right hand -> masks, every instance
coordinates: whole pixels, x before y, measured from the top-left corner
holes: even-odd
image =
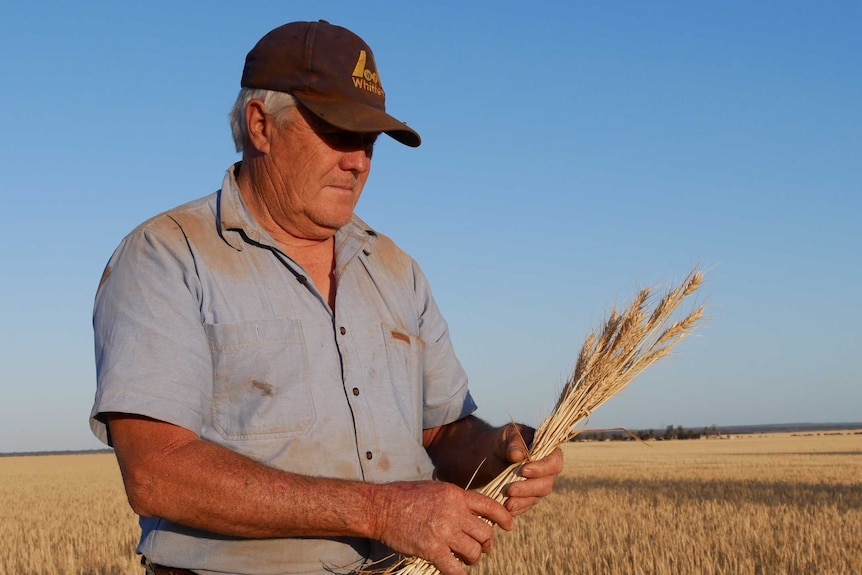
[[[403,554],[420,557],[434,564],[442,575],[466,575],[462,562],[471,565],[477,562],[483,553],[491,551],[494,545],[494,529],[482,517],[508,531],[514,527],[514,519],[504,506],[483,494],[465,490],[453,484],[439,481],[399,482],[380,485],[373,502],[376,514],[374,538]]]

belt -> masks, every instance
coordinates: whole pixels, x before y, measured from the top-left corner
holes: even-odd
[[[140,563],[145,566],[145,575],[196,575],[193,571],[183,568],[165,566],[151,563],[143,556]]]

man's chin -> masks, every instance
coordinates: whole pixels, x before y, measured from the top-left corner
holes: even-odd
[[[348,224],[349,224],[353,216],[352,210],[349,214],[329,217],[321,218],[314,222],[319,231],[321,238],[322,239],[333,236],[336,232]]]

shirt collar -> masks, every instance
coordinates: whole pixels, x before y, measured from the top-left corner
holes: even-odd
[[[367,256],[371,254],[377,239],[377,233],[361,219],[354,214],[350,222],[339,230],[335,236],[336,272],[337,277],[348,263],[361,252]]]
[[[217,220],[219,233],[226,243],[238,251],[242,251],[244,246],[243,235],[255,243],[274,243],[267,236],[268,242],[262,242],[263,231],[257,222],[251,215],[242,199],[235,177],[241,166],[241,162],[237,162],[228,168],[223,181],[221,189],[218,194],[217,211]]]
[[[243,250],[245,238],[255,243],[277,247],[277,243],[258,223],[250,213],[243,200],[235,177],[241,167],[241,162],[237,162],[228,168],[223,181],[222,187],[218,194],[217,217],[220,235],[230,246],[239,251]],[[378,234],[360,218],[354,214],[350,222],[340,229],[335,236],[336,268],[340,268],[361,251],[369,255],[373,249]]]

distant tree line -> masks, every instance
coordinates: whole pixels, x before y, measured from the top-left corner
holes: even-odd
[[[684,440],[706,438],[719,438],[722,431],[715,425],[708,426],[699,431],[681,426],[668,425],[664,430],[647,429],[643,430],[629,431],[617,429],[589,431],[578,434],[572,441],[632,441],[636,438],[642,440]]]

